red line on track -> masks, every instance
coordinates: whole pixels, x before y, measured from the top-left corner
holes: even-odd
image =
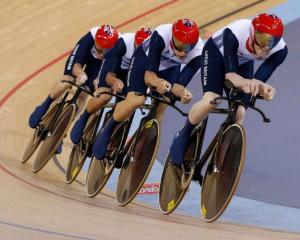
[[[67,56],[68,56],[71,51],[72,50],[69,50],[58,57],[54,59],[31,74],[24,79],[22,80],[9,91],[0,101],[0,108],[3,107],[3,106],[14,93],[31,80],[42,72],[44,71],[61,60]],[[145,12],[127,20],[124,22],[116,26],[118,28],[124,27],[125,26],[152,13],[157,11],[163,8],[179,1],[181,0],[172,0],[151,9]]]
[[[58,62],[67,56],[68,56],[71,51],[72,50],[69,50],[40,68],[35,71],[24,79],[22,80],[16,85],[1,99],[0,100],[0,110],[10,97],[11,97],[22,87],[39,74]],[[96,204],[90,203],[72,198],[61,194],[56,193],[45,188],[39,186],[35,184],[23,179],[12,172],[5,167],[0,163],[0,169],[1,169],[8,174],[24,183],[41,190],[61,197],[83,203],[96,206]],[[181,0],[171,0],[154,8],[149,10],[126,21],[115,27],[120,28],[139,19],[143,18],[143,17],[161,9],[174,3],[179,1]]]
[[[66,52],[60,56],[51,61],[34,72],[21,81],[10,90],[0,101],[0,108],[4,105],[7,100],[19,89],[31,80],[36,76],[51,66],[58,62],[62,59],[69,55],[70,51],[69,51],[67,52]]]
[[[1,164],[0,165],[0,169],[1,169],[8,174],[22,182],[27,184],[33,187],[44,191],[57,196],[67,199],[82,203],[94,206],[97,206],[97,204],[93,204],[93,203],[80,200],[58,193],[55,192],[47,189],[43,187],[37,185],[18,176],[11,171],[6,168]]]

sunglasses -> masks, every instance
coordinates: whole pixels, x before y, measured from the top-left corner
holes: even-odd
[[[194,48],[196,44],[184,44],[175,38],[173,37],[172,36],[171,47],[177,51],[182,52],[188,53]]]
[[[109,49],[101,48],[97,47],[96,43],[94,46],[96,51],[97,51],[97,53],[101,55],[101,54],[105,54],[109,51],[107,50],[111,50]]]
[[[258,31],[255,31],[254,34],[254,41],[255,45],[257,45],[262,51],[266,52],[270,51],[273,47],[275,47],[278,42],[279,42],[281,38],[278,38],[266,33],[262,33]]]

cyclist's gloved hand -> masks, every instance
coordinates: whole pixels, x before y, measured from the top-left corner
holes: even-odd
[[[255,79],[250,80],[248,79],[244,79],[246,80],[242,80],[241,86],[238,87],[244,91],[242,92],[248,93],[246,94],[251,94],[252,96],[256,96],[259,92],[262,84],[264,84],[260,81]]]
[[[172,87],[171,83],[170,83],[167,81],[162,79],[159,83],[157,87],[156,88],[156,89],[159,94],[165,94],[166,92],[170,92]]]
[[[193,95],[189,90],[185,88],[182,95],[181,96],[181,101],[183,104],[187,104],[188,103],[192,100],[193,96]]]
[[[113,85],[112,84],[112,89],[114,92],[121,93],[123,88],[124,88],[124,84],[123,81],[119,80],[121,79],[116,79]]]
[[[78,77],[77,75],[76,82],[77,84],[82,85],[86,82],[88,78],[86,74],[85,73],[81,73]]]
[[[273,99],[276,93],[276,89],[270,85],[265,83],[261,86],[261,90],[260,93],[264,99],[269,101]]]

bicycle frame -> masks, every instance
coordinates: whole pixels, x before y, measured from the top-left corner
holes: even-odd
[[[133,148],[131,149],[135,149],[136,145],[136,139],[138,139],[138,137],[142,128],[143,125],[148,121],[156,118],[157,109],[160,103],[162,103],[166,104],[170,106],[179,112],[181,115],[186,116],[189,114],[185,113],[182,111],[176,106],[175,105],[175,101],[179,99],[175,96],[172,96],[173,100],[168,97],[164,95],[162,95],[159,97],[155,96],[150,90],[150,93],[145,94],[135,93],[138,95],[143,95],[151,98],[151,104],[145,104],[140,108],[144,109],[148,109],[149,111],[146,116],[144,116],[140,122],[139,126],[133,137],[134,137]],[[133,154],[133,152],[129,153],[132,154]]]
[[[136,147],[137,140],[143,125],[148,121],[151,119],[155,118],[157,110],[159,103],[159,101],[155,99],[152,99],[152,101],[150,105],[146,104],[141,108],[148,109],[149,111],[146,116],[143,117],[140,122],[139,125],[138,130],[137,128],[136,132],[133,137],[135,137],[134,140],[133,144],[133,148],[131,149],[135,149]],[[133,154],[133,150],[130,154],[132,155]]]
[[[72,82],[68,81],[63,81],[61,82],[66,82],[71,84],[77,87],[77,89],[75,93],[71,99],[66,101],[67,98],[69,94],[69,92],[66,92],[58,104],[58,108],[55,112],[51,122],[47,129],[44,129],[47,131],[42,139],[44,139],[47,134],[50,134],[51,136],[51,131],[52,131],[61,113],[65,104],[75,104],[76,110],[77,111],[78,109],[77,100],[79,96],[82,92],[83,91],[89,94],[90,95],[92,95],[89,91],[84,89],[83,87],[79,86]]]
[[[253,106],[257,98],[258,99],[264,99],[259,96],[255,97],[251,97],[250,103],[248,106],[239,100],[234,100],[233,97],[237,94],[238,90],[231,87],[228,97],[218,97],[211,102],[212,104],[216,104],[218,100],[227,100],[229,104],[229,109],[223,108],[217,108],[210,112],[213,113],[219,114],[223,114],[227,115],[227,117],[220,127],[216,135],[211,142],[202,157],[200,158],[202,148],[206,129],[208,117],[200,124],[195,127],[195,131],[191,134],[195,134],[201,130],[200,134],[199,145],[196,150],[196,157],[194,160],[193,165],[198,166],[202,169],[214,148],[215,148],[213,170],[212,168],[213,172],[218,173],[222,171],[223,163],[218,162],[219,156],[220,144],[222,143],[222,139],[223,133],[227,128],[227,127],[236,122],[236,117],[237,111],[239,106],[243,106],[247,108],[251,108],[261,114],[264,122],[270,122],[270,119],[267,118],[261,110]]]
[[[116,150],[112,156],[106,156],[108,159],[113,160],[114,160],[117,155],[123,153],[123,151],[122,151],[127,139],[125,138],[127,137],[133,120],[134,116],[134,113],[129,119],[122,123],[121,127],[123,127],[125,124],[125,132],[123,132],[123,133],[120,145],[118,147],[117,152]],[[111,139],[111,143],[112,142],[119,136],[113,136],[115,137]]]

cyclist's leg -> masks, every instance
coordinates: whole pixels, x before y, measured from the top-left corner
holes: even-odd
[[[162,123],[165,111],[166,110],[168,105],[161,103],[158,106],[156,116],[156,118],[160,126],[162,126]]]
[[[58,83],[55,84],[52,88],[50,92],[50,97],[55,100],[62,96],[63,93],[67,90],[72,88],[72,86],[71,84],[62,82],[63,80],[72,81],[74,80],[73,76],[65,74]]]
[[[66,83],[62,83],[66,86],[60,85],[59,87],[55,88],[52,89],[52,94],[55,96],[61,96],[67,89],[72,96],[75,92],[75,91],[76,90],[72,89],[72,85]],[[78,108],[75,117],[80,113],[85,104],[86,100],[88,96],[86,93],[82,92],[81,92],[79,96],[78,95],[77,104]],[[61,154],[61,153],[63,149],[63,139],[60,144],[58,146],[55,153],[56,155]],[[67,80],[71,81],[73,79],[69,78],[65,78],[65,76],[63,80]],[[66,136],[65,134],[64,139]]]
[[[79,95],[76,103],[77,103],[78,108],[76,112],[75,118],[80,114],[84,107],[86,103],[88,96],[88,94],[84,92],[81,92],[80,95]]]
[[[60,81],[54,85],[45,101],[35,109],[33,113],[30,116],[29,120],[29,124],[31,128],[36,128],[43,117],[49,108],[53,101],[54,101],[62,95],[67,89],[71,89],[72,85],[65,83],[62,82],[62,80],[66,80],[71,81],[73,80],[73,77],[69,75],[64,75]],[[62,148],[63,142],[61,142],[57,148],[56,153],[54,154],[59,154],[62,152]]]
[[[136,109],[144,104],[145,100],[145,96],[138,96],[146,93],[147,89],[144,78],[146,68],[147,58],[146,54],[141,47],[134,52],[127,77],[126,89],[127,95],[125,100],[118,103],[115,110],[113,114],[113,119],[119,122],[124,121],[130,117]],[[135,94],[139,92],[139,95]]]
[[[224,78],[225,74],[223,57],[220,52],[211,39],[210,38],[205,45],[201,56],[202,60],[201,68],[202,76],[201,74],[204,95],[202,99],[198,102],[193,105],[189,112],[189,115],[185,124],[181,129],[175,136],[170,149],[170,153],[171,161],[174,165],[178,166],[182,164],[183,160],[184,154],[188,140],[193,129],[195,125],[196,125],[205,119],[211,110],[212,110],[217,106],[211,104],[210,101],[219,96],[222,95],[224,84]]]
[[[47,111],[52,103],[58,98],[65,92],[65,90],[69,89],[73,86],[69,85],[71,84],[63,83],[62,80],[73,80],[73,77],[69,75],[63,75],[62,79],[57,83],[54,85],[46,99],[38,106],[36,108],[30,116],[29,119],[29,126],[32,128],[36,128],[44,115]]]
[[[83,134],[83,132],[90,116],[95,113],[111,100],[111,95],[100,95],[99,97],[95,97],[90,99],[88,103],[86,108],[77,121],[72,129],[70,137],[71,137],[71,141],[75,144],[79,143]],[[97,93],[106,92],[110,91],[110,86],[108,86],[105,80],[107,72],[103,67],[99,66],[99,68],[89,66],[86,70],[86,73],[88,77],[88,81],[84,84],[87,86],[94,92],[95,88]],[[100,67],[100,72],[98,71]]]
[[[93,146],[93,153],[97,159],[103,159],[105,155],[109,141],[114,129],[120,122],[124,121],[130,117],[134,113],[135,109],[143,105],[145,101],[145,96],[140,96],[136,95],[136,92],[142,93],[146,93],[147,88],[145,84],[144,77],[147,58],[142,48],[139,48],[134,52],[131,64],[129,69],[127,80],[127,85],[126,89],[128,93],[125,100],[122,101],[117,104],[112,117],[110,118],[105,126],[97,137],[95,142]]]
[[[111,100],[111,96],[109,95],[101,95],[98,97],[94,97],[89,100],[86,108],[80,116],[79,118],[74,125],[71,131],[71,136],[70,134],[71,139],[74,144],[78,144],[80,141],[84,130],[90,116],[98,111],[106,104]],[[105,92],[109,91],[109,88],[101,87],[96,91],[101,92]]]
[[[117,104],[112,117],[110,118],[105,126],[97,137],[93,147],[93,152],[97,159],[103,159],[105,155],[110,138],[116,126],[121,122],[126,120],[132,115],[135,110],[136,109],[144,104],[145,100],[145,96],[138,96],[133,92],[129,92],[127,95],[125,100],[120,102]]]

